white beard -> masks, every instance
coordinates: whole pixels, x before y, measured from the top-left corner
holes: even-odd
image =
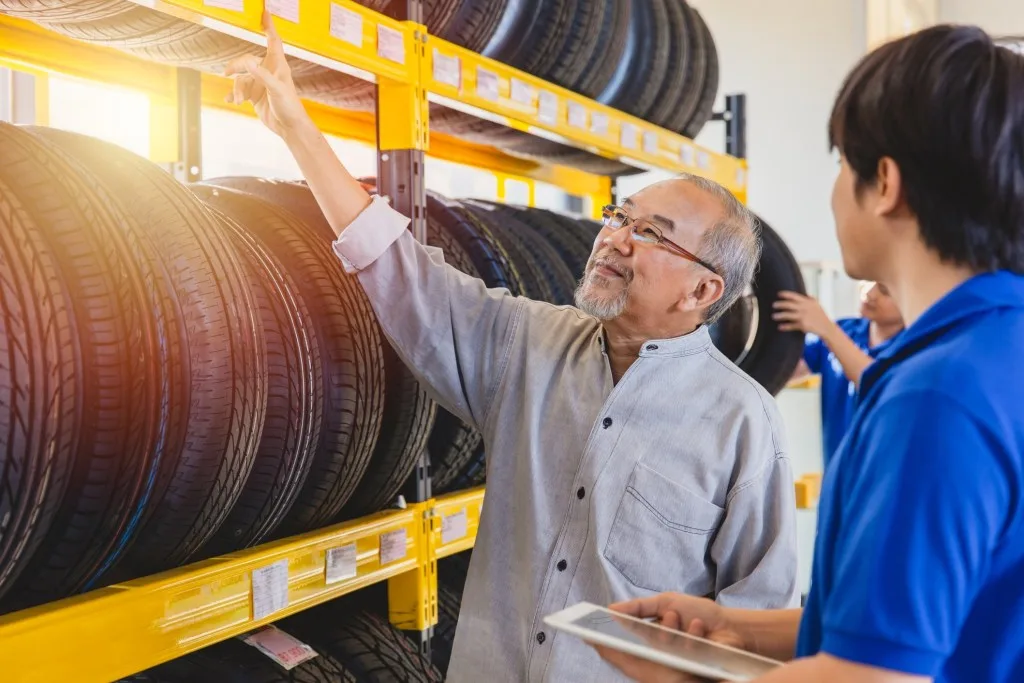
[[[615,295],[610,297],[606,296],[601,296],[593,292],[591,288],[591,281],[594,276],[591,270],[582,278],[575,292],[575,306],[585,313],[603,321],[615,319],[623,314],[628,298],[628,285]]]

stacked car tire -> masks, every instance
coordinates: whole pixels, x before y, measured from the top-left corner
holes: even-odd
[[[691,138],[709,121],[718,87],[718,57],[711,33],[699,13],[681,0],[424,0],[425,21],[431,33]],[[55,32],[85,42],[115,48],[147,60],[220,74],[230,60],[248,54],[262,54],[261,46],[126,0],[0,0],[0,12],[31,20]],[[638,172],[637,167],[524,133],[437,105],[431,105],[431,130],[497,147],[511,155],[566,165],[605,175],[620,175]],[[304,98],[349,110],[374,111],[376,98],[373,84],[299,58],[288,57],[297,89]],[[387,10],[390,0],[365,0],[361,3],[377,11]]]

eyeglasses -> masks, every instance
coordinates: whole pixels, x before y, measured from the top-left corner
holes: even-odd
[[[615,231],[624,227],[631,226],[630,233],[633,240],[640,243],[662,246],[682,257],[692,262],[697,263],[716,275],[720,275],[716,268],[689,251],[663,236],[660,230],[648,221],[642,219],[634,220],[620,207],[613,205],[605,205],[602,210],[602,222],[605,227]]]

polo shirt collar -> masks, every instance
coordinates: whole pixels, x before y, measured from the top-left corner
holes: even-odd
[[[670,339],[648,340],[641,347],[639,357],[674,357],[689,355],[703,350],[712,344],[708,326],[700,325],[697,329],[688,334]],[[606,353],[607,344],[603,325],[599,331],[598,338],[602,353]]]
[[[927,309],[917,321],[897,335],[892,341],[877,357],[877,361],[864,372],[861,390],[864,394],[885,369],[897,361],[910,356],[931,344],[935,339],[962,321],[993,310],[1011,308],[1024,308],[1024,276],[1007,271],[999,271],[991,273],[984,273],[970,278]]]

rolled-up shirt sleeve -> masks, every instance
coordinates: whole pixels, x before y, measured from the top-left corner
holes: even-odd
[[[799,606],[799,592],[797,582],[797,549],[795,519],[795,496],[792,471],[789,458],[776,453],[758,476],[737,486],[727,501],[726,516],[711,547],[711,555],[716,565],[716,600],[725,606],[752,609],[775,609]]]
[[[505,289],[488,289],[483,282],[446,265],[441,250],[418,243],[408,230],[409,219],[390,207],[383,198],[376,197],[334,243],[334,250],[346,271],[355,274],[367,295],[384,334],[405,363],[439,403],[465,421],[481,429],[506,366],[509,352],[525,302],[513,296]]]

